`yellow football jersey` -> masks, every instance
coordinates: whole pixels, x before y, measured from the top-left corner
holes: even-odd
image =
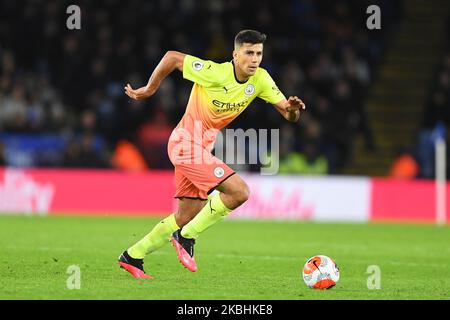
[[[249,78],[246,82],[242,83],[237,80],[234,71],[234,67],[232,62],[220,63],[201,59],[190,55],[186,55],[184,60],[183,69],[183,77],[194,82],[185,113],[177,128],[182,128],[192,134],[195,127],[201,126],[202,135],[207,130],[219,130],[223,128],[227,125],[248,107],[251,102],[257,97],[262,99],[271,104],[275,104],[285,99],[285,97],[278,88],[274,81],[266,70],[262,68],[258,68],[255,74]],[[215,134],[203,140],[202,145],[209,144],[215,140]]]

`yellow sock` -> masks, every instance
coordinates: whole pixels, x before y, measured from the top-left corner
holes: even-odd
[[[181,231],[181,235],[186,238],[190,238],[195,239],[205,230],[221,220],[233,210],[227,208],[222,201],[219,194],[212,196],[207,202],[200,212],[196,215],[194,219],[184,226]]]
[[[173,232],[179,229],[179,227],[176,223],[174,214],[172,214],[161,221],[153,228],[149,234],[148,234],[134,245],[127,250],[128,254],[135,259],[143,259],[145,255],[155,251],[160,248],[165,244],[168,243]]]

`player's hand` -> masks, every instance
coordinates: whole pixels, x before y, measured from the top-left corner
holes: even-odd
[[[124,88],[125,90],[125,94],[131,98],[135,100],[141,100],[151,96],[153,93],[146,87],[142,87],[138,89],[134,89],[129,85],[131,84],[126,84],[128,85]]]
[[[296,96],[291,97],[287,100],[288,102],[288,106],[287,104],[286,110],[289,112],[298,110],[302,110],[306,109],[306,106],[303,101]]]

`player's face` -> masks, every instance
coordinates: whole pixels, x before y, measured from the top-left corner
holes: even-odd
[[[248,77],[254,75],[262,60],[263,54],[263,44],[261,43],[258,44],[244,43],[239,49],[235,50],[233,55],[234,57],[234,61],[236,65],[240,70],[242,72]]]

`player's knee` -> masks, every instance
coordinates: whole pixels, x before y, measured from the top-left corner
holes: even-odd
[[[187,214],[179,212],[178,211],[175,215],[175,219],[178,226],[181,228],[192,220],[192,215]]]
[[[250,194],[250,190],[248,186],[244,183],[235,194],[235,200],[238,204],[239,206],[245,203],[249,198]]]

